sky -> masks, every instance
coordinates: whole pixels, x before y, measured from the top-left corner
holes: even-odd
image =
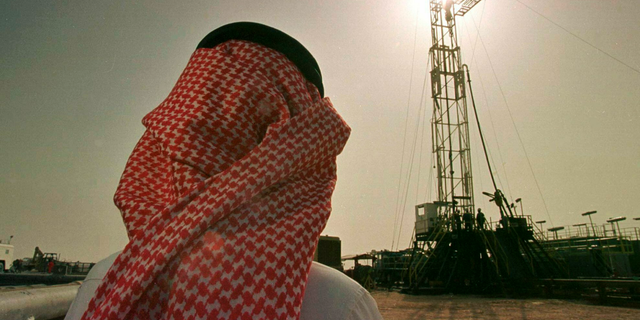
[[[16,1],[1,1],[0,7],[0,240],[14,236],[15,258],[32,256],[35,245],[71,261],[97,261],[127,245],[126,231],[112,198],[129,154],[144,131],[140,120],[167,97],[198,43],[208,32],[229,22],[256,21],[283,30],[304,44],[320,63],[326,93],[352,130],[351,138],[338,160],[338,183],[333,196],[333,213],[323,234],[341,237],[343,255],[410,246],[416,204],[434,200],[431,164],[430,96],[422,95],[430,43],[427,0],[365,1]],[[620,227],[640,227],[640,212],[635,201],[640,193],[640,7],[635,0],[484,0],[457,22],[463,62],[469,65],[478,111],[500,186],[509,199],[522,198],[522,211],[536,220],[548,220],[545,228],[586,222],[580,213],[597,209],[593,223],[603,224],[608,217],[626,216]],[[498,219],[498,210],[480,192],[492,190],[475,125],[471,126],[475,202],[492,220]]]

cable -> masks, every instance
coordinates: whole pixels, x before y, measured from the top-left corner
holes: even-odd
[[[472,89],[470,76],[469,73],[469,69],[467,65],[462,65],[462,71],[466,66],[467,79],[469,87],[469,91],[471,96],[471,100],[474,113],[480,138],[482,143],[483,150],[489,171],[491,173],[491,165],[489,160],[489,156],[487,150],[479,119]],[[493,174],[491,174],[492,183],[494,188],[497,192],[498,188]]]
[[[502,154],[499,141],[498,140],[498,136],[495,129],[495,125],[492,117],[491,108],[487,107],[488,112],[490,121],[491,129],[495,138],[496,147],[497,149],[502,170],[504,174],[507,190],[510,197],[512,195],[511,191],[508,176]],[[504,185],[502,182],[500,173],[498,175],[498,170],[499,166],[497,166],[495,161],[490,150],[486,150],[489,154],[490,161],[495,169],[498,181],[498,186],[502,189]],[[486,92],[483,82],[483,78],[479,72],[478,74],[485,102],[485,105],[489,106],[488,98]],[[477,26],[475,25],[475,21],[472,16],[473,23],[476,28],[476,40],[479,36],[479,25]],[[467,23],[465,23],[465,29],[470,38],[471,34],[468,28]],[[472,62],[478,61],[473,56],[472,58]],[[494,172],[490,172],[491,176]]]
[[[424,203],[432,201],[431,200],[431,188],[433,185],[433,172],[436,170],[433,170],[433,166],[434,158],[432,151],[431,153],[429,169],[429,177],[427,182],[427,186],[425,190],[425,194],[422,202]]]
[[[497,137],[498,137],[496,133],[495,128],[491,114],[490,108],[487,108],[489,115],[491,126],[492,131],[496,140],[496,144],[497,148],[502,169],[504,173],[508,192],[509,196],[511,193],[510,185],[507,172],[505,167],[504,162]],[[471,59],[472,62],[475,62],[475,54],[479,37],[480,27],[481,27],[485,10],[488,0],[483,2],[483,8],[480,16],[480,20],[477,26],[475,24],[475,19],[471,16],[474,23],[474,27],[476,27],[476,38],[473,44],[473,49]],[[485,99],[485,103],[487,106],[489,105],[488,100],[481,76],[480,75],[480,80],[483,91],[483,95]],[[497,169],[499,167],[495,165],[495,161],[491,155],[491,152],[488,150],[490,160],[493,164],[493,167]],[[465,23],[465,28],[470,39],[472,34],[469,32],[467,24]],[[498,180],[498,184],[502,189],[502,182],[499,175],[497,175]],[[480,185],[482,186],[482,180]],[[479,175],[481,180],[481,175]]]
[[[416,189],[415,198],[417,202],[419,198],[419,192],[421,179],[420,179],[422,163],[422,159],[424,142],[427,139],[424,139],[425,133],[425,129],[427,125],[425,120],[426,116],[426,111],[425,109],[425,114],[419,119],[422,119],[422,130],[420,135],[421,139],[420,144],[419,155],[418,164],[419,162],[418,173],[417,172],[418,179]],[[423,89],[420,101],[420,105],[423,105],[424,101],[424,93],[426,89],[426,78],[425,81],[423,85]],[[428,66],[427,69],[428,71]]]
[[[539,12],[535,10],[526,4],[519,0],[514,0],[546,20],[573,36],[579,40],[595,49],[614,60],[632,70],[639,74],[640,74],[640,70],[633,67],[624,62],[594,45],[572,32],[552,20]]]
[[[503,157],[501,151],[500,144],[498,140],[498,135],[495,129],[495,126],[491,111],[491,108],[487,107],[487,109],[490,121],[490,125],[493,135],[495,139],[496,148],[498,152],[499,158],[503,172],[504,172],[507,188],[507,189],[511,195],[510,185],[507,172],[504,163]],[[481,73],[477,73],[481,85],[483,96],[485,101],[485,105],[489,105],[487,94],[484,86],[483,79]],[[488,150],[491,161],[496,169],[498,167],[495,162],[493,158],[491,150]],[[498,180],[498,184],[501,189],[503,185],[500,175],[497,175]]]
[[[485,0],[483,4],[483,8],[481,14],[479,23],[477,27],[478,32],[477,32],[475,41],[474,41],[472,54],[471,61],[473,61],[475,56],[475,53],[477,45],[479,35],[479,31],[483,20],[484,13],[486,6],[486,2],[487,4],[488,0]],[[468,31],[468,27],[467,29],[467,33],[468,33],[470,37],[471,35]],[[466,28],[466,24],[465,22],[465,26]]]
[[[492,71],[499,88],[510,118],[521,146],[524,152],[527,162],[540,195],[547,215],[551,225],[554,225],[552,220],[545,200],[542,194],[542,192],[534,172],[527,152],[520,135],[514,120],[509,106],[505,95],[494,68],[485,45],[481,35],[478,33],[480,41],[484,50],[486,54]]]
[[[413,167],[415,156],[416,147],[418,139],[418,133],[421,122],[422,123],[421,119],[425,118],[422,115],[424,110],[426,109],[424,105],[424,93],[426,86],[429,72],[425,72],[425,77],[423,83],[423,89],[421,94],[420,105],[418,113],[418,119],[414,133],[415,138],[413,143],[413,147],[411,151],[407,182],[404,191],[404,196],[402,204],[400,208],[401,216],[399,226],[399,230],[397,235],[396,250],[399,244],[403,223],[405,211],[404,209],[405,207],[412,175]],[[430,65],[429,62],[427,65],[427,71]]]
[[[417,9],[416,12],[413,49],[410,80],[409,87],[409,91],[406,112],[405,127],[403,139],[403,146],[401,156],[401,164],[399,176],[398,186],[397,188],[398,192],[396,198],[396,211],[394,217],[394,223],[392,240],[392,244],[391,248],[393,249],[395,242],[397,225],[398,221],[399,214],[400,190],[402,180],[402,176],[404,163],[404,156],[406,144],[407,133],[409,117],[409,111],[411,96],[413,78],[415,59],[418,25],[419,9]]]

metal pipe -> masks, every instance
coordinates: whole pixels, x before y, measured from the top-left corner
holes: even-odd
[[[62,317],[66,314],[77,293],[80,286],[80,282],[70,283],[72,284],[41,287],[29,287],[12,290],[0,291],[0,319],[54,319]]]
[[[477,125],[482,144],[485,157],[494,189],[494,191],[497,190],[497,186],[488,156],[488,152],[487,151],[483,133],[480,124],[476,108],[474,96],[472,90],[470,76],[468,67],[465,63],[462,67],[464,70],[466,67],[467,80],[469,87],[474,113],[476,120]]]

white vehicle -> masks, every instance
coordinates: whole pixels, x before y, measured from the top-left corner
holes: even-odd
[[[10,243],[12,236],[8,241],[4,240],[0,240],[0,273],[7,272],[11,267],[13,261],[14,247]]]

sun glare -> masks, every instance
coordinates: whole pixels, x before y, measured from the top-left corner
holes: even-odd
[[[454,4],[454,0],[441,0],[442,5],[442,9],[447,11],[451,11],[453,8]]]

